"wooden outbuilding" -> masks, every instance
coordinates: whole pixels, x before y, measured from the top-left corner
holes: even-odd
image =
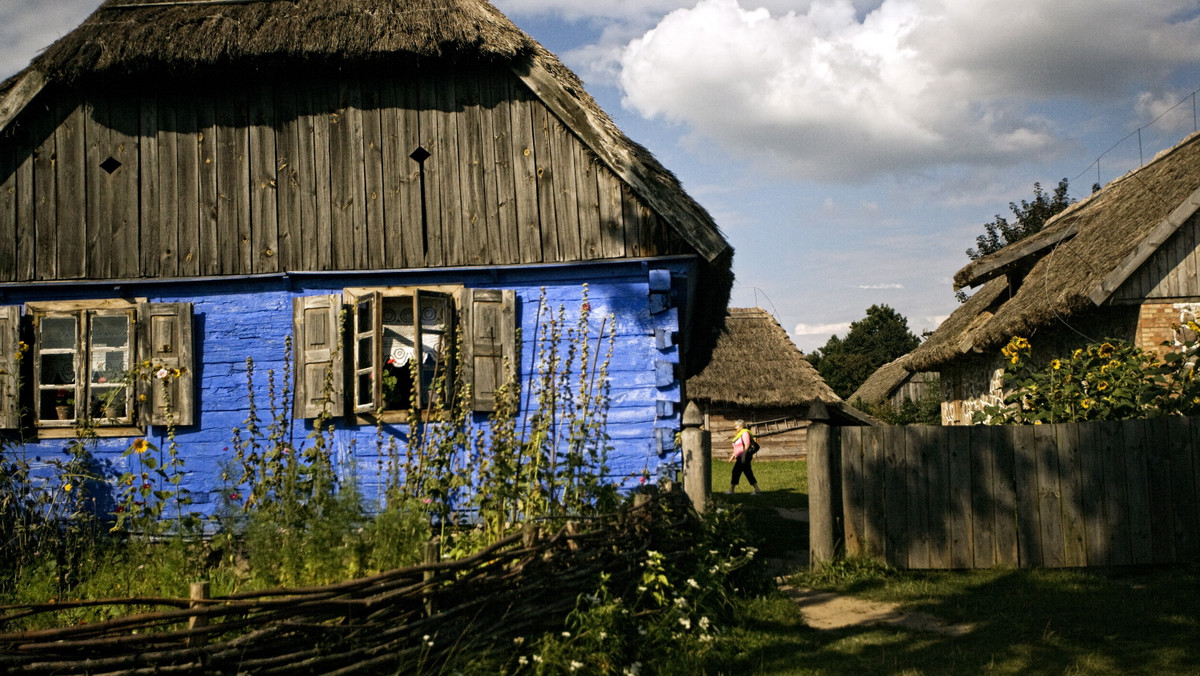
[[[775,319],[764,308],[730,308],[722,332],[706,369],[687,381],[687,398],[700,405],[705,417],[705,426],[712,434],[714,457],[722,457],[736,431],[735,420],[744,420],[759,439],[762,449],[757,457],[761,459],[791,459],[805,457],[807,429],[812,420],[837,425],[878,424],[875,420],[842,401],[824,381]]]
[[[99,459],[120,468],[131,436],[165,441],[162,391],[110,378],[142,361],[170,368],[177,442],[186,450],[190,487],[200,505],[216,492],[229,434],[248,416],[247,367],[295,374],[293,435],[301,441],[331,398],[337,445],[349,463],[373,467],[377,424],[403,444],[408,432],[402,401],[429,405],[431,379],[462,362],[482,421],[504,363],[526,376],[535,370],[534,342],[550,308],[564,307],[568,321],[587,310],[598,334],[615,333],[609,424],[611,480],[680,465],[673,438],[678,429],[684,379],[707,364],[730,295],[732,251],[713,219],[648,151],[622,134],[563,63],[484,0],[267,0],[209,1],[109,0],[0,87],[0,363],[0,427],[21,432],[29,456],[53,457],[82,416],[97,422]],[[385,364],[415,361],[422,375],[398,398],[381,391]],[[94,406],[116,387],[118,406],[101,414]]]
[[[1014,336],[1030,339],[1036,359],[1067,355],[1086,344],[1106,339],[1122,339],[1148,351],[1170,350],[1161,343],[1178,344],[1177,326],[1200,315],[1200,135],[1195,133],[1171,149],[1058,214],[1040,232],[969,264],[955,275],[955,286],[978,288],[922,345],[902,361],[912,371],[938,371],[941,375],[943,424],[969,424],[975,411],[1002,398],[1002,363],[999,351]]]

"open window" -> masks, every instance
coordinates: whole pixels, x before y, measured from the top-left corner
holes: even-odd
[[[494,390],[507,379],[502,367],[515,356],[515,293],[510,290],[491,290],[438,287],[382,287],[346,289],[339,304],[336,296],[315,296],[296,298],[297,414],[306,418],[339,414],[343,410],[361,417],[381,416],[386,421],[404,421],[413,406],[426,411],[443,410],[454,396],[455,375],[461,362],[462,379],[472,385],[472,409],[485,412],[494,409]],[[342,336],[346,359],[341,359],[336,336]]]
[[[23,318],[19,307],[0,307],[0,427],[12,429],[22,425],[22,409],[27,410],[40,435],[60,436],[72,433],[78,422],[87,417],[100,435],[141,433],[135,426],[150,424],[191,424],[193,419],[191,343],[192,308],[190,303],[150,303],[111,299],[91,301],[29,302]],[[20,339],[20,323],[27,320],[33,343],[28,347]],[[147,363],[165,374],[162,378],[149,377]],[[22,373],[22,360],[27,360],[31,367]]]

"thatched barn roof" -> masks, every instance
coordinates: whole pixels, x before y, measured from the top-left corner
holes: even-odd
[[[1014,336],[1029,336],[1052,322],[1103,305],[1128,277],[1200,207],[1200,134],[1194,134],[1176,146],[1054,217],[1041,232],[964,267],[955,277],[956,287],[984,285],[903,362],[911,370],[929,370],[972,350],[995,350]],[[1017,292],[1009,297],[1009,276],[1021,280]]]
[[[761,308],[730,308],[711,360],[703,371],[686,382],[689,399],[727,405],[754,407],[782,407],[805,406],[817,399],[830,405],[842,402],[794,344],[785,331],[771,315]]]
[[[245,77],[256,72],[304,73],[314,69],[385,69],[429,63],[454,64],[486,63],[511,68],[612,171],[622,178],[711,263],[728,268],[732,251],[709,214],[685,193],[677,179],[644,148],[624,135],[584,89],[581,81],[557,58],[485,0],[106,0],[90,17],[35,58],[27,68],[0,85],[0,131],[42,90],[53,85],[72,86],[88,81],[116,79],[157,83],[159,78]]]
[[[850,396],[849,401],[856,403],[860,401],[869,404],[878,404],[884,401],[910,376],[910,372],[902,364],[904,356],[880,367]]]

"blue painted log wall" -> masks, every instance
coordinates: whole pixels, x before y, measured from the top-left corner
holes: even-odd
[[[14,305],[35,300],[82,300],[121,297],[143,297],[153,302],[193,302],[197,424],[175,431],[185,463],[185,483],[199,511],[210,512],[217,506],[223,486],[222,471],[232,459],[231,443],[234,427],[244,427],[248,412],[247,357],[256,363],[255,391],[260,420],[269,421],[267,371],[274,370],[278,384],[284,375],[285,338],[292,334],[292,301],[295,296],[336,293],[345,287],[461,284],[468,287],[515,289],[518,319],[524,337],[520,371],[527,376],[533,371],[537,312],[543,288],[549,308],[565,308],[569,325],[575,325],[586,285],[592,314],[593,345],[603,317],[615,318],[616,343],[609,371],[611,392],[607,431],[611,438],[608,479],[631,488],[645,472],[653,477],[675,475],[682,462],[673,442],[680,425],[680,313],[686,305],[687,278],[696,271],[690,259],[661,261],[458,271],[422,271],[414,273],[308,274],[239,280],[45,286],[4,289],[3,305]],[[365,496],[375,495],[378,432],[373,425],[353,425],[338,417],[334,439],[340,466],[355,467]],[[98,439],[94,457],[115,476],[127,469],[122,454],[135,437]],[[68,440],[47,439],[18,448],[46,472],[46,460],[63,456]],[[294,444],[303,445],[312,425],[298,419],[291,424]],[[407,425],[386,425],[383,429],[403,446],[407,438]],[[149,427],[145,436],[161,447],[166,443],[164,427]]]

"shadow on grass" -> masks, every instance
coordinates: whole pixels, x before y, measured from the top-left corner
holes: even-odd
[[[905,610],[925,611],[951,624],[969,624],[971,632],[957,636],[882,626],[869,626],[820,631],[805,626],[796,605],[779,597],[748,602],[737,642],[746,649],[717,668],[761,674],[842,673],[914,673],[935,674],[990,673],[1013,674],[1175,674],[1200,672],[1200,568],[1192,568],[1103,575],[1077,571],[990,571],[970,573],[901,573],[873,583],[864,580],[847,586],[865,591],[870,598],[899,602]]]

